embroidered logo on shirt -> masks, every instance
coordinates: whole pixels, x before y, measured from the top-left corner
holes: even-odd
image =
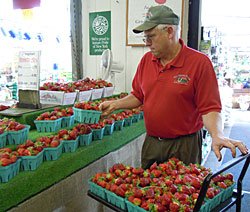
[[[180,74],[175,76],[174,77],[174,83],[187,85],[190,80],[189,76],[187,75]]]

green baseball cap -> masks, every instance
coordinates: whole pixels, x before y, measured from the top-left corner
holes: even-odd
[[[160,5],[158,6],[153,6],[149,8],[146,14],[146,19],[145,17],[144,23],[133,29],[133,32],[136,33],[140,33],[146,30],[152,29],[153,28],[160,24],[164,24],[177,25],[179,24],[179,19],[178,15],[175,14],[172,9],[164,5]]]

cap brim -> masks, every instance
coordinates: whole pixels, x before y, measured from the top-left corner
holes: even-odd
[[[136,33],[140,33],[144,31],[149,30],[153,28],[159,24],[156,23],[145,22],[132,30],[134,31],[132,32]]]

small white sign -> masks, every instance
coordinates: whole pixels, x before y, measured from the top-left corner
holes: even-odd
[[[81,102],[84,101],[89,101],[91,97],[92,91],[93,90],[89,90],[85,91],[80,91],[78,92],[77,101]]]
[[[76,97],[77,92],[66,93],[62,91],[52,91],[40,90],[40,103],[43,104],[63,105],[67,105],[74,104]]]
[[[18,76],[18,88],[24,90],[39,90],[40,80],[40,56],[41,52],[39,51],[21,51],[20,53],[19,51]]]
[[[100,99],[102,96],[104,88],[100,88],[98,89],[93,89],[92,92],[91,100]]]

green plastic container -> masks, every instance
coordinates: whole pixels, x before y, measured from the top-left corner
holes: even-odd
[[[60,119],[52,120],[34,120],[34,122],[36,126],[38,132],[55,132],[59,130],[61,128],[62,118],[58,118]]]
[[[114,131],[114,127],[115,123],[111,124],[110,126],[110,124],[106,124],[104,130],[104,135],[112,135],[113,131]]]
[[[7,144],[12,145],[16,145],[25,143],[28,137],[29,129],[30,129],[30,125],[25,125],[25,128],[21,130],[17,131],[8,131],[7,134]]]
[[[61,128],[65,128],[70,127],[74,125],[74,115],[70,116],[68,116],[62,117],[61,126]]]
[[[81,146],[90,145],[90,144],[92,141],[92,131],[88,134],[84,134],[79,136],[79,145]]]
[[[19,173],[20,169],[21,158],[20,160],[19,158],[16,162],[4,167],[0,166],[0,183],[5,183],[12,179],[15,176]]]
[[[140,114],[133,114],[133,118],[132,122],[135,123],[139,121],[140,119]]]
[[[57,160],[62,154],[63,144],[63,142],[59,142],[61,143],[56,147],[50,147],[44,148],[44,160],[49,161]]]
[[[144,112],[142,110],[140,113],[140,119],[144,119]]]
[[[145,212],[147,211],[142,208],[138,206],[127,200],[125,200],[126,205],[127,209],[128,212]]]
[[[131,126],[132,125],[133,117],[128,117],[130,118],[124,118],[124,127],[129,126]]]
[[[105,200],[106,200],[106,194],[105,190],[107,189],[105,189],[91,181],[92,180],[88,180],[88,183],[90,191],[94,194],[100,197]]]
[[[95,140],[99,140],[103,139],[104,133],[104,131],[105,127],[104,127],[100,129],[91,129],[93,130],[92,135],[92,140],[94,141]]]
[[[124,120],[117,120],[119,121],[115,121],[114,128],[115,131],[121,131],[123,128],[124,124]]]
[[[0,134],[0,148],[2,148],[6,146],[7,138],[7,132],[2,132],[4,133]]]
[[[106,189],[105,188],[107,202],[108,202],[116,206],[121,209],[126,210],[127,208],[125,201],[125,198],[121,197],[110,191]]]
[[[74,114],[75,118],[75,121],[82,123],[98,123],[99,120],[102,112],[101,111],[89,110],[84,110],[73,107]]]
[[[63,151],[64,153],[71,152],[75,152],[79,146],[79,138],[78,136],[76,140],[62,140],[63,146]]]
[[[42,164],[43,160],[43,156],[44,150],[42,151],[36,155],[34,156],[23,156],[19,157],[21,158],[21,164],[20,166],[21,170],[26,171],[31,171],[35,170]]]

